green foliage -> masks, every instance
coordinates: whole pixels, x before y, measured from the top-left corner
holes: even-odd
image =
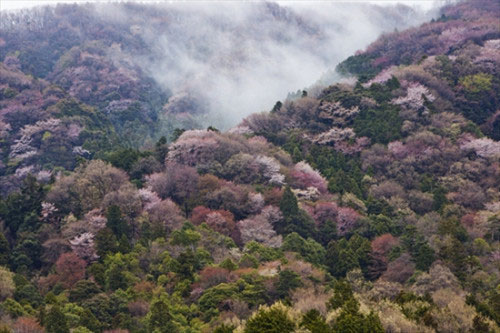
[[[11,298],[6,299],[1,305],[1,309],[7,313],[13,318],[15,318],[26,315],[27,314],[25,309],[22,305]]]
[[[306,240],[299,235],[295,232],[289,234],[284,238],[283,243],[281,249],[284,251],[291,251],[299,253],[305,260],[318,266],[323,264],[326,252],[324,248],[317,242],[310,238]]]
[[[40,225],[38,219],[38,217],[41,212],[41,202],[42,202],[46,192],[45,188],[38,182],[34,176],[28,175],[23,181],[21,188],[19,193],[13,193],[8,196],[6,200],[2,202],[2,207],[0,209],[0,218],[6,222],[6,226],[14,236],[18,231],[28,231],[35,232]]]
[[[344,238],[338,241],[331,241],[328,245],[326,252],[326,258],[325,262],[328,267],[331,274],[336,277],[344,277],[346,273],[356,268],[361,268],[364,274],[368,274],[369,255],[371,248],[370,242],[365,238],[356,234],[349,239],[349,242]]]
[[[435,255],[433,249],[428,245],[423,236],[417,231],[416,226],[410,225],[406,227],[404,232],[401,238],[402,243],[406,248],[413,258],[416,264],[416,268],[420,270],[427,271],[435,260]]]
[[[173,333],[178,331],[176,326],[172,321],[172,316],[166,303],[162,300],[158,300],[153,302],[150,310],[148,322],[148,328],[150,332]]]
[[[175,128],[173,131],[173,132],[170,139],[171,139],[171,142],[175,142],[185,131],[185,129]]]
[[[299,275],[291,270],[285,269],[287,270],[280,271],[276,285],[276,291],[279,298],[284,298],[288,296],[290,291],[291,291],[302,286],[302,283]]]
[[[334,332],[363,333],[381,333],[385,332],[378,316],[372,312],[366,316],[359,312],[359,304],[353,297],[345,302],[341,309],[340,313],[333,326]]]
[[[96,251],[100,258],[104,259],[107,255],[115,253],[118,249],[118,243],[115,235],[112,230],[106,227],[102,229],[97,233],[95,238],[96,246]]]
[[[111,164],[116,167],[124,170],[129,174],[132,169],[132,165],[145,155],[135,149],[127,148],[122,148],[122,149],[111,152],[106,153],[103,159]]]
[[[271,113],[275,113],[279,111],[280,111],[280,110],[282,106],[283,105],[281,101],[277,101],[273,107],[271,111]]]
[[[341,279],[334,282],[333,289],[334,295],[329,299],[328,304],[329,308],[334,310],[340,308],[349,300],[355,299],[353,293],[351,286],[347,281]]]
[[[280,202],[280,209],[283,214],[284,218],[294,217],[298,215],[299,211],[297,199],[291,190],[290,186],[286,186],[282,198]]]
[[[492,89],[492,82],[493,76],[489,74],[483,73],[477,73],[479,74],[465,76],[465,77],[461,78],[459,82],[464,88],[468,93],[476,94],[485,91]]]
[[[114,234],[117,238],[121,238],[122,235],[128,235],[128,226],[122,215],[120,207],[116,205],[112,205],[108,207],[106,214],[107,221],[106,225]]]
[[[191,246],[193,249],[201,238],[200,232],[197,232],[192,224],[187,221],[180,230],[175,230],[172,234],[172,244],[174,245]]]
[[[226,259],[222,261],[219,265],[219,267],[224,268],[230,271],[234,270],[238,268],[238,265],[233,262],[230,258],[226,258]]]
[[[48,333],[68,333],[70,332],[67,321],[66,317],[58,305],[54,305],[49,312],[45,320],[45,326]]]
[[[336,223],[329,219],[320,225],[318,229],[318,241],[319,241],[321,245],[326,247],[330,241],[338,239],[337,238],[337,227]]]
[[[284,254],[278,249],[267,247],[255,241],[251,241],[244,245],[247,253],[253,256],[257,259],[264,262],[282,259]]]
[[[17,287],[14,293],[14,298],[19,302],[23,304],[27,303],[31,305],[32,307],[36,308],[43,303],[43,299],[40,294],[37,288],[31,283],[27,283]]]
[[[353,125],[355,131],[358,136],[367,136],[375,143],[380,143],[385,144],[398,139],[402,136],[401,132],[402,120],[399,116],[399,107],[391,104],[382,104],[381,106],[370,109],[362,109],[355,119]]]
[[[290,319],[285,311],[276,307],[272,307],[268,309],[260,309],[257,314],[250,318],[247,322],[243,333],[284,333],[293,332],[295,329],[295,323]]]
[[[374,59],[373,55],[366,53],[349,57],[341,63],[336,67],[336,71],[345,76],[354,75],[358,76],[359,82],[366,82],[375,76],[379,73],[381,69],[372,65]]]
[[[332,333],[333,331],[331,327],[327,324],[324,317],[320,314],[318,310],[312,309],[305,313],[300,324],[300,327],[307,329],[312,333]]]
[[[72,302],[80,302],[97,294],[101,292],[101,290],[98,285],[94,282],[89,280],[80,280],[72,288],[69,293],[69,300]]]
[[[10,250],[10,246],[7,240],[2,232],[0,232],[0,266],[6,265],[8,263],[9,259]]]
[[[313,145],[310,149],[305,159],[312,167],[320,171],[323,176],[328,179],[328,190],[333,193],[338,193],[342,194],[347,193],[353,193],[359,198],[363,198],[365,190],[362,184],[362,180],[364,175],[361,169],[361,163],[359,157],[355,156],[348,156],[327,147],[317,145]]]
[[[224,300],[236,298],[236,293],[237,295],[238,290],[237,286],[231,284],[221,283],[221,284],[206,290],[200,298],[198,302],[201,311],[208,311],[211,309],[218,308],[219,304]]]

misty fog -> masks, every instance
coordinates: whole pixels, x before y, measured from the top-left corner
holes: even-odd
[[[106,32],[107,27],[119,33],[115,40],[121,40],[105,47],[107,56],[120,68],[137,68],[158,83],[170,98],[163,108],[154,112],[168,117],[166,123],[172,125],[172,119],[187,119],[181,127],[192,127],[213,125],[221,129],[229,129],[250,113],[270,110],[276,101],[285,99],[288,93],[309,88],[313,85],[328,85],[340,79],[333,70],[338,63],[375,40],[383,33],[415,26],[437,16],[439,0],[433,8],[410,7],[400,3],[382,2],[380,6],[374,2],[224,2],[104,3],[82,4],[85,15],[93,16]],[[37,10],[24,10],[10,21],[7,15],[3,17],[1,27],[9,29],[21,23],[29,30],[36,27],[43,32],[45,24],[55,24],[45,17],[44,8]]]
[[[148,4],[149,10],[158,11],[157,15],[167,22],[165,29],[159,31],[154,22],[143,20],[134,5],[130,7],[115,4],[96,7],[96,12],[106,20],[129,24],[132,32],[140,36],[150,48],[149,53],[128,59],[137,64],[173,95],[170,103],[164,108],[168,111],[185,108],[192,110],[181,110],[193,114],[205,114],[203,124],[213,124],[222,128],[227,128],[235,124],[250,113],[269,110],[276,101],[285,98],[289,92],[307,88],[321,78],[323,84],[333,83],[337,78],[333,73],[336,64],[355,52],[365,47],[382,33],[417,25],[436,14],[436,10],[424,11],[399,4],[382,6],[363,3],[344,3],[322,2],[277,4],[273,3],[198,3]]]

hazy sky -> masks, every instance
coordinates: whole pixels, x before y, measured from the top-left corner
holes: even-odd
[[[170,2],[184,2],[182,1],[169,1],[147,0],[131,0],[127,1],[113,0],[59,0],[0,0],[0,10],[7,10],[20,9],[49,4],[66,3],[76,3],[97,2],[101,2],[105,3],[110,2],[131,2],[129,1],[147,3]],[[362,2],[378,4],[388,4],[403,3],[409,5],[422,7],[424,9],[431,9],[436,2],[445,2],[442,0],[318,0],[292,0],[290,1],[276,1],[281,4],[303,4],[311,1],[316,2],[348,2],[352,3],[357,2]],[[197,1],[206,3],[211,1],[209,0]],[[194,2],[192,1],[183,1],[186,2]]]

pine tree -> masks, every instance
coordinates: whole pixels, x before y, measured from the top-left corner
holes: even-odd
[[[127,225],[122,216],[121,210],[119,206],[115,205],[111,205],[107,210],[106,219],[107,217],[107,222],[106,226],[113,231],[117,238],[121,238],[121,236],[128,233]]]
[[[97,253],[102,260],[109,254],[115,253],[117,250],[117,241],[116,237],[110,229],[106,227],[100,230],[96,235],[95,242],[96,240],[96,247]]]
[[[128,239],[125,234],[122,234],[122,235],[119,241],[118,247],[118,251],[124,254],[129,253],[131,249],[131,245],[129,240]]]
[[[287,186],[284,191],[282,198],[280,202],[280,209],[283,214],[285,218],[290,217],[294,217],[298,215],[299,211],[297,199],[291,190],[290,186]]]
[[[337,239],[337,227],[336,223],[329,219],[323,223],[319,226],[319,230],[318,235],[319,240],[322,245],[325,246],[331,241]]]

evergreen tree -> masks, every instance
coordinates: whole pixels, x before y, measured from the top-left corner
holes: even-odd
[[[295,146],[292,153],[292,159],[294,163],[297,163],[301,161],[302,159],[302,154],[298,146]]]
[[[273,308],[259,310],[256,315],[250,318],[247,322],[243,333],[292,333],[295,329],[295,323],[290,319],[285,311],[276,307],[271,307]]]
[[[118,244],[118,251],[121,253],[125,254],[130,252],[131,250],[131,245],[129,240],[126,236],[125,234],[122,234]]]
[[[109,254],[115,253],[118,250],[116,237],[110,229],[106,227],[100,230],[96,235],[95,239],[96,245],[96,249],[97,253],[102,260]]]
[[[88,309],[84,309],[83,313],[80,316],[80,318],[79,325],[87,328],[93,332],[99,332],[101,328],[101,326],[99,322],[92,312]]]
[[[7,240],[2,232],[0,232],[0,266],[6,265],[7,264],[9,260],[10,248],[9,244]]]
[[[293,290],[303,285],[302,284],[300,277],[298,274],[288,269],[280,271],[278,280],[276,283],[276,290],[279,298],[283,298],[288,296],[290,290]]]
[[[178,331],[176,327],[172,322],[172,317],[169,311],[167,304],[161,300],[156,300],[152,305],[150,311],[148,323],[149,332],[173,333]]]
[[[277,101],[273,107],[271,111],[271,113],[275,113],[279,111],[282,107],[282,103],[281,101]]]
[[[112,205],[108,207],[106,216],[107,220],[106,226],[116,235],[116,238],[121,238],[122,235],[127,235],[128,231],[128,227],[124,219],[123,219],[120,207],[116,205]]]
[[[326,323],[325,319],[321,315],[317,309],[311,309],[303,316],[300,325],[300,327],[307,329],[312,333],[331,333],[333,332],[330,326]]]
[[[285,218],[298,216],[299,211],[298,202],[294,194],[291,190],[290,186],[286,186],[282,197],[280,203],[280,209],[283,214]]]
[[[329,308],[334,310],[340,308],[349,300],[354,299],[353,292],[350,283],[342,279],[338,280],[334,283],[333,289],[334,295],[329,299],[328,304]]]
[[[68,333],[70,332],[67,321],[66,317],[58,305],[54,305],[48,313],[45,321],[46,325],[46,329],[47,333]]]
[[[324,223],[320,224],[318,232],[318,239],[320,243],[324,246],[327,246],[330,241],[338,239],[337,238],[337,227],[336,223],[329,219],[324,222]]]

